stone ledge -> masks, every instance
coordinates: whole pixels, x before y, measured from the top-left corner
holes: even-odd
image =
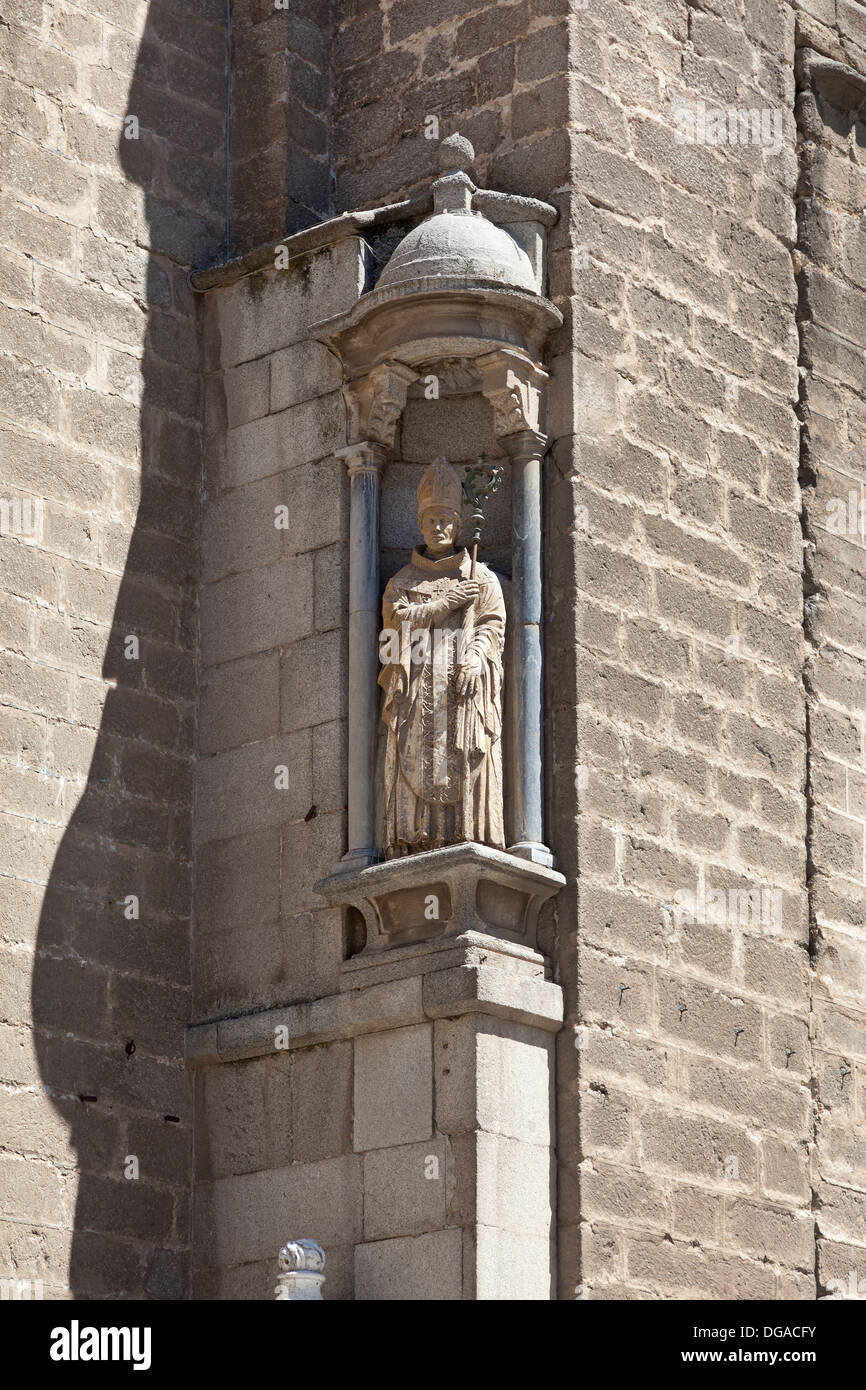
[[[186,1060],[190,1068],[274,1054],[276,1028],[286,1028],[286,1051],[470,1013],[486,1014],[552,1032],[558,1031],[564,1018],[562,991],[558,985],[541,977],[541,957],[512,964],[518,968],[503,969],[495,958],[500,944],[491,938],[493,960],[468,956],[479,948],[476,938],[463,964],[350,990],[315,1000],[191,1026],[186,1033]]]
[[[258,247],[247,253],[222,263],[192,270],[188,277],[191,288],[198,293],[229,285],[261,270],[274,268],[276,248],[286,247],[290,259],[322,248],[343,238],[429,214],[433,206],[433,194],[428,191],[408,199],[370,209],[340,214]],[[558,217],[557,208],[536,199],[490,190],[477,189],[473,197],[473,204],[499,226],[532,219],[545,227],[553,226]]]
[[[500,970],[527,973],[544,980],[550,980],[550,967],[545,957],[529,947],[495,938],[481,931],[467,930],[457,938],[447,937],[401,946],[393,946],[382,952],[362,953],[345,960],[342,970],[341,992],[460,966],[473,967],[489,960]]]
[[[458,938],[471,931],[534,949],[537,918],[541,905],[566,884],[564,876],[549,867],[485,845],[467,842],[337,873],[315,883],[314,890],[330,904],[356,908],[363,916],[367,934],[363,955],[438,938]]]
[[[274,268],[276,250],[284,246],[289,253],[289,259],[316,251],[345,238],[386,225],[422,215],[432,207],[432,194],[366,211],[342,214],[256,248],[248,253],[217,265],[201,267],[189,272],[189,285],[195,292],[204,293],[213,288],[225,287],[260,271]]]

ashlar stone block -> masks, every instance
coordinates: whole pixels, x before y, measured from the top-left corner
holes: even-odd
[[[457,1227],[421,1235],[358,1245],[355,1251],[355,1271],[356,1301],[458,1301],[462,1299],[462,1255],[463,1235]]]
[[[446,1141],[440,1136],[431,1141],[368,1152],[364,1159],[364,1235],[367,1240],[420,1234],[445,1227],[447,1216],[447,1172]]]
[[[423,1024],[357,1038],[355,1046],[354,1110],[353,1146],[355,1152],[410,1143],[432,1136],[432,1025]]]

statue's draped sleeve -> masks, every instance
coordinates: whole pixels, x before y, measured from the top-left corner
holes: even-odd
[[[411,673],[412,632],[429,628],[446,619],[453,610],[447,600],[435,599],[419,602],[412,602],[408,595],[409,584],[402,583],[399,573],[387,583],[383,599],[383,639],[391,638],[390,653],[399,652],[398,658],[384,664],[377,681],[385,692],[382,713],[383,722],[394,728],[397,702],[408,693]]]

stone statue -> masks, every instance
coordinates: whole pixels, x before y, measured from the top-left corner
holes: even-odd
[[[440,458],[424,471],[418,489],[418,521],[425,545],[413,551],[411,561],[390,580],[384,593],[380,683],[384,692],[382,716],[386,729],[384,768],[384,849],[388,859],[469,840],[504,849],[502,797],[502,706],[505,609],[500,583],[490,568],[478,563],[475,578],[470,578],[471,558],[459,541],[462,495],[459,477],[447,459]]]

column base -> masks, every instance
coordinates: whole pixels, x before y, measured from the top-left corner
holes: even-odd
[[[554,857],[552,853],[546,846],[539,842],[527,841],[521,841],[509,847],[507,852],[512,855],[549,868],[553,868],[554,862]]]
[[[349,850],[332,869],[328,881],[332,878],[344,874],[351,874],[356,871],[366,868],[379,862],[380,856],[378,851],[372,847]]]

